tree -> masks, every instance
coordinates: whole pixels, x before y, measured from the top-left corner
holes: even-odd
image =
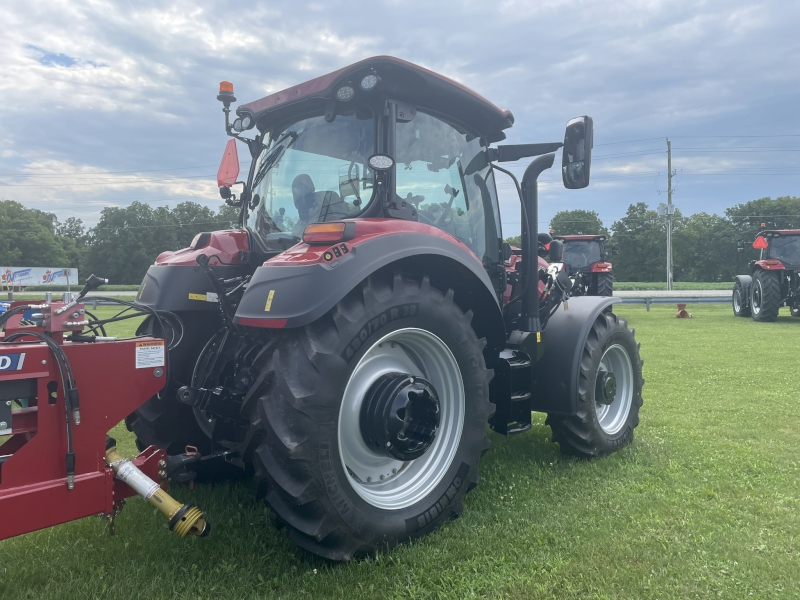
[[[68,257],[54,232],[55,215],[34,209],[27,209],[17,202],[9,200],[0,200],[0,264],[4,266],[14,266],[37,267],[76,266],[69,263]]]
[[[597,212],[584,210],[568,210],[558,212],[551,221],[550,227],[556,235],[580,235],[603,234],[608,235],[608,230],[603,224]]]
[[[650,209],[643,201],[629,206],[625,217],[613,223],[612,228],[615,242],[619,244],[619,255],[614,257],[614,278],[620,281],[666,281],[666,229],[664,219],[659,217],[656,211]]]

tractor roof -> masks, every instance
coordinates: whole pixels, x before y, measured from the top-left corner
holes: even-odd
[[[502,130],[511,127],[514,122],[513,114],[508,110],[498,107],[467,87],[448,78],[406,61],[388,56],[379,56],[366,59],[328,74],[294,86],[252,102],[240,105],[236,111],[239,116],[250,114],[255,118],[258,128],[262,131],[268,130],[275,124],[323,107],[334,99],[336,91],[344,84],[348,84],[356,90],[356,94],[384,94],[393,100],[410,103],[420,109],[435,112],[460,122],[492,142],[506,138]],[[363,93],[359,87],[360,80],[369,73],[377,74],[381,81],[375,90]]]
[[[787,236],[800,235],[800,229],[787,229],[783,230],[765,230],[761,231],[759,235],[764,235],[768,237],[779,236]]]
[[[607,236],[603,234],[599,234],[595,235],[554,235],[553,238],[565,241],[605,241],[607,238]]]

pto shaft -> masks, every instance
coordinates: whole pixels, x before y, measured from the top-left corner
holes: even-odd
[[[210,533],[211,526],[203,517],[202,512],[192,504],[181,504],[160,488],[158,484],[145,474],[132,462],[118,453],[113,439],[109,438],[107,443],[106,462],[113,470],[117,478],[124,482],[166,516],[169,520],[169,528],[182,538],[188,535],[193,535],[203,537]]]

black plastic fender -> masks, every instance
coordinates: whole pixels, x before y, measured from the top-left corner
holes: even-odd
[[[470,307],[473,311],[473,327],[479,336],[487,338],[487,355],[496,356],[505,345],[505,328],[501,309],[490,278],[481,264],[468,250],[446,239],[430,235],[411,233],[399,233],[380,236],[353,246],[337,260],[327,263],[300,264],[295,266],[265,264],[256,270],[237,308],[235,322],[245,325],[259,326],[258,320],[286,320],[282,327],[291,328],[304,326],[322,317],[351,291],[373,273],[391,264],[412,259],[419,259],[430,275],[435,276],[444,268],[447,276],[454,278],[468,290]],[[456,290],[456,303],[460,298]]]
[[[570,298],[566,310],[563,303],[547,323],[544,334],[544,356],[533,366],[532,379],[532,410],[559,415],[573,415],[577,413],[579,365],[586,339],[595,320],[600,313],[611,309],[611,305],[623,301],[619,298],[609,297],[583,296]]]
[[[181,265],[153,265],[148,270],[144,277],[138,293],[135,302],[155,309],[172,311],[203,310],[219,311],[215,295],[207,296],[215,291],[204,271],[197,266]],[[220,265],[210,267],[217,277],[227,279],[246,274],[254,267],[245,265],[228,266]]]
[[[750,290],[752,281],[752,277],[749,275],[738,275],[735,277],[735,281],[740,283],[743,289],[742,306],[745,307],[749,307],[750,303]]]

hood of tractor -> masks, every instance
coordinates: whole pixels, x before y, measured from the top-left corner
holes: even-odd
[[[236,113],[241,117],[248,115],[253,117],[260,132],[268,130],[275,124],[313,110],[325,109],[326,104],[337,101],[348,101],[361,95],[384,95],[401,102],[407,102],[414,107],[442,114],[466,124],[492,142],[499,141],[506,137],[501,131],[512,126],[514,122],[513,114],[508,110],[498,107],[477,93],[457,82],[412,63],[390,56],[380,56],[370,58],[238,107]]]

